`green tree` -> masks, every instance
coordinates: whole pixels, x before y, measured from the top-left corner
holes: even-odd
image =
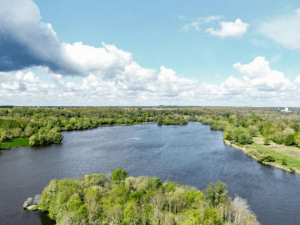
[[[118,168],[119,169],[114,170],[112,174],[112,180],[116,183],[120,183],[121,181],[125,181],[125,180],[128,176],[128,172],[122,169]]]
[[[206,190],[206,197],[210,205],[214,207],[218,206],[221,202],[222,202],[228,197],[228,193],[226,184],[219,181],[218,182],[214,184],[210,182]]]

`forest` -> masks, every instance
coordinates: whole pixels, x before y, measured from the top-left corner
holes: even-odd
[[[161,111],[155,110],[128,109],[120,108],[68,108],[66,109],[57,107],[53,108],[15,107],[11,109],[0,109],[0,143],[8,143],[14,140],[21,140],[25,138],[29,139],[29,145],[34,146],[54,144],[60,144],[63,138],[59,131],[83,130],[86,129],[96,128],[100,126],[125,125],[130,125],[148,123],[157,123],[160,125],[184,125],[188,123],[186,119],[181,115],[179,113],[172,110],[165,110]]]
[[[110,174],[92,174],[76,179],[72,179],[52,180],[49,185],[45,188],[41,196],[37,196],[26,201],[23,207],[31,206],[32,210],[40,210],[49,212],[49,216],[59,224],[143,224],[147,225],[154,224],[177,225],[175,224],[194,225],[249,224],[253,225],[258,224],[256,217],[250,210],[247,202],[243,199],[237,196],[233,200],[228,196],[228,192],[225,184],[219,181],[216,183],[210,183],[204,192],[187,185],[181,185],[167,180],[163,183],[159,178],[142,176],[138,177],[129,177],[128,172],[122,169],[116,169]]]

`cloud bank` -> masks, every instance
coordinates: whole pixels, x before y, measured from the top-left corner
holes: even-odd
[[[197,79],[189,79],[177,76],[174,70],[166,68],[162,66],[158,73],[154,70],[143,68],[134,62],[125,66],[125,70],[116,71],[110,75],[105,73],[91,74],[82,78],[81,82],[68,81],[66,77],[60,74],[53,73],[48,69],[48,74],[52,82],[43,82],[36,74],[31,71],[25,73],[21,71],[7,72],[0,72],[0,104],[5,104],[18,101],[18,105],[30,105],[34,104],[49,105],[155,105],[162,104],[185,105],[231,105],[278,106],[283,102],[287,104],[296,104],[300,99],[300,75],[292,82],[281,72],[270,68],[269,63],[264,57],[258,56],[253,61],[248,64],[234,63],[233,68],[240,74],[240,78],[231,76],[223,82],[218,85],[204,83],[200,84]]]

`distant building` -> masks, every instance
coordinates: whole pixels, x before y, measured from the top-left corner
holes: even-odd
[[[289,111],[288,107],[284,107],[286,108],[285,109],[280,111],[283,112],[287,112],[287,113],[292,111]]]

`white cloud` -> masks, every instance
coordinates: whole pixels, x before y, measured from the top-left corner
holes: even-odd
[[[262,23],[259,30],[264,36],[272,40],[276,43],[281,45],[286,48],[291,49],[300,49],[300,8],[295,11],[297,12],[292,15],[290,15],[282,16],[276,19],[273,19],[270,21]]]
[[[179,19],[182,20],[186,21],[190,21],[190,23],[183,25],[179,30],[179,31],[188,33],[191,29],[195,29],[197,31],[201,31],[200,25],[201,26],[203,24],[208,23],[219,20],[223,18],[223,16],[217,15],[218,16],[213,16],[203,17],[188,19],[187,18],[183,16],[179,16]]]
[[[38,97],[40,96],[38,96],[40,92],[47,92],[51,89],[55,87],[53,84],[42,82],[38,76],[32,72],[30,71],[26,73],[25,73],[21,71],[16,71],[18,72],[0,72],[0,93],[2,93],[4,100],[6,96],[6,94],[13,93],[18,94],[22,92],[33,93]]]
[[[6,44],[14,44],[17,55],[12,54],[8,51],[0,51],[0,63],[6,67],[5,71],[0,72],[0,104],[33,105],[133,105],[141,104],[146,105],[170,104],[183,105],[215,104],[222,105],[238,104],[251,101],[257,102],[257,99],[267,99],[268,103],[284,99],[299,99],[300,75],[293,83],[285,77],[283,73],[270,68],[269,63],[264,57],[258,57],[252,62],[248,64],[237,63],[232,66],[241,74],[241,78],[230,77],[219,85],[213,84],[199,84],[197,79],[189,79],[178,76],[174,70],[161,66],[159,71],[142,67],[134,61],[131,53],[120,49],[115,46],[102,43],[102,47],[96,47],[85,45],[80,42],[72,44],[59,42],[57,35],[50,24],[41,22],[41,16],[38,8],[31,0],[18,0],[14,1],[2,0],[3,5],[0,9],[0,38],[6,35],[11,39],[3,39]],[[220,31],[210,31],[222,37],[242,35],[247,29],[248,25],[237,19],[235,23],[222,22]],[[213,16],[189,20],[191,22],[206,23],[219,20],[221,16]],[[47,74],[52,79],[46,82],[31,70],[34,66],[41,74]],[[79,82],[67,81],[66,74],[82,76]],[[18,69],[18,67],[24,68],[29,67],[26,72]],[[200,25],[195,24],[191,28],[197,29]],[[20,65],[23,59],[31,59]],[[181,20],[188,20],[182,16]]]
[[[249,64],[243,65],[239,63],[234,64],[233,67],[240,72],[243,77],[244,83],[246,83],[253,88],[264,91],[268,91],[275,90],[273,91],[291,90],[295,89],[291,82],[286,78],[283,73],[275,70],[271,70],[269,66],[269,62],[263,57],[257,57],[254,61]]]
[[[246,33],[249,26],[249,24],[245,23],[242,22],[241,19],[236,19],[235,22],[224,22],[226,21],[220,22],[221,29],[220,30],[216,30],[213,28],[209,28],[204,31],[214,36],[223,37],[239,37]]]
[[[299,101],[300,75],[292,82],[286,78],[282,72],[271,69],[267,60],[263,57],[259,56],[248,64],[235,63],[232,67],[240,73],[241,77],[235,77],[231,76],[218,85],[205,83],[199,84],[197,79],[188,79],[183,77],[179,77],[174,70],[161,66],[158,72],[154,70],[142,68],[136,62],[132,62],[125,66],[124,70],[120,70],[113,76],[105,76],[105,74],[100,73],[96,75],[92,74],[82,78],[80,82],[67,81],[65,76],[48,72],[49,76],[51,77],[53,82],[43,82],[37,75],[30,71],[26,73],[21,71],[17,72],[0,72],[0,104],[7,104],[8,100],[14,104],[17,100],[19,105],[26,104],[47,105],[153,105],[166,104],[185,105],[246,105],[253,104],[257,106],[295,104]],[[38,68],[41,71],[47,72],[44,68]]]
[[[131,53],[118,49],[113,45],[109,45],[102,43],[103,48],[96,48],[92,46],[84,45],[80,42],[72,44],[61,43],[63,55],[65,59],[69,64],[78,71],[86,72],[97,71],[104,73],[112,69],[115,71],[118,70],[124,70],[126,65],[130,64],[132,60],[132,57]]]

